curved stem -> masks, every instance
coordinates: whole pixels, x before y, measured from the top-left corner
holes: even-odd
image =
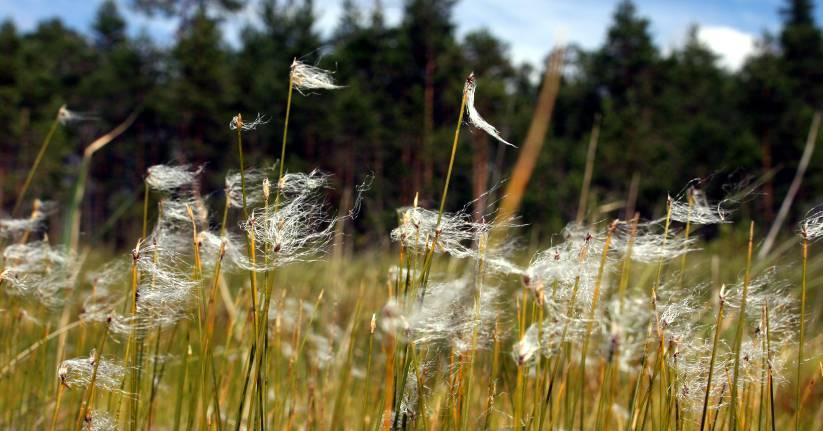
[[[29,171],[25,181],[16,199],[12,212],[12,217],[16,214],[20,207],[24,199],[29,187],[50,143],[59,123],[59,114],[53,121],[49,130],[40,148],[33,164]]]

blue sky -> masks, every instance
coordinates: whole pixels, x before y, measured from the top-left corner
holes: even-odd
[[[460,0],[453,15],[460,35],[481,28],[487,28],[509,44],[511,56],[518,62],[540,63],[552,45],[558,42],[574,42],[588,48],[596,47],[602,42],[617,0]],[[775,31],[781,26],[778,12],[783,0],[635,0],[641,14],[651,19],[653,36],[661,49],[668,50],[682,44],[690,24],[700,25],[699,38],[721,55],[721,63],[732,69],[737,68],[752,49],[755,40],[764,30]],[[75,29],[87,31],[101,0],[0,0],[0,18],[13,20],[22,30],[30,30],[42,19],[58,16]],[[150,19],[130,11],[127,5],[129,0],[118,0],[127,15],[133,32],[144,31],[160,43],[172,40],[175,24],[172,20]],[[319,31],[326,34],[334,28],[340,16],[340,0],[315,0]],[[253,1],[248,8],[227,21],[224,25],[227,39],[236,40],[239,29],[254,19],[255,9]],[[402,10],[403,0],[381,0],[390,24],[398,21]],[[375,0],[357,0],[365,8],[371,7]],[[819,7],[816,11],[818,22],[823,21],[823,11]]]

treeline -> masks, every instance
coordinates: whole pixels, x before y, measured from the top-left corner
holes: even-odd
[[[235,113],[266,115],[270,122],[244,138],[254,165],[274,164],[278,157],[290,65],[294,57],[334,71],[336,80],[347,87],[339,91],[294,96],[287,170],[319,168],[334,174],[338,186],[331,199],[351,200],[348,193],[370,171],[377,177],[366,197],[367,209],[354,228],[381,238],[395,222],[394,207],[410,204],[418,191],[424,206],[438,200],[464,80],[471,70],[479,77],[478,108],[512,143],[524,142],[545,65],[513,65],[506,44],[484,29],[457,38],[452,13],[455,0],[406,0],[400,24],[388,26],[379,5],[366,9],[344,0],[342,18],[330,37],[322,37],[316,27],[316,14],[311,1],[260,0],[257,23],[242,30],[239,44],[228,44],[219,24],[242,7],[240,0],[185,1],[137,0],[130,5],[148,14],[168,14],[179,17],[180,26],[169,46],[158,46],[146,36],[130,37],[127,22],[112,0],[102,3],[90,33],[77,33],[57,19],[41,22],[32,32],[20,32],[10,20],[0,26],[0,170],[3,209],[8,209],[60,105],[94,118],[59,127],[31,194],[64,203],[77,179],[84,147],[137,110],[137,120],[125,134],[94,156],[83,203],[82,231],[90,240],[126,244],[138,236],[144,168],[157,163],[205,163],[208,174],[204,189],[220,207],[222,173],[237,166],[235,144],[227,123]],[[589,209],[593,217],[623,216],[635,208],[647,217],[661,214],[666,194],[677,194],[692,177],[708,178],[713,186],[744,181],[760,185],[758,194],[744,207],[751,217],[770,222],[794,175],[814,111],[823,103],[823,38],[814,18],[812,0],[788,0],[780,11],[783,24],[779,34],[763,34],[755,53],[737,73],[720,68],[717,56],[699,42],[694,28],[684,45],[666,54],[653,43],[649,23],[629,0],[617,5],[604,43],[595,50],[567,46],[563,76],[551,125],[522,209],[524,221],[549,234],[575,218],[589,139],[595,124],[600,127]],[[449,205],[455,210],[507,178],[517,153],[480,133],[463,133]],[[823,191],[823,150],[815,154],[793,211],[795,216],[821,200]]]

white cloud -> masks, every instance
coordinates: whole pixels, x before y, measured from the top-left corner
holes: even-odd
[[[739,70],[747,57],[754,52],[756,37],[749,33],[743,32],[732,27],[720,26],[703,26],[698,29],[697,39],[709,47],[709,48],[720,56],[720,64],[725,67],[734,71]]]

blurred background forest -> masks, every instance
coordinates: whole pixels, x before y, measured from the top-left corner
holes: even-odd
[[[371,172],[376,178],[365,200],[366,210],[354,224],[356,246],[387,241],[387,231],[396,224],[394,208],[409,204],[419,191],[422,205],[431,206],[439,197],[465,76],[473,70],[479,79],[477,109],[515,145],[524,142],[546,64],[513,64],[508,46],[489,29],[456,36],[453,0],[406,0],[399,24],[388,25],[378,2],[368,9],[344,0],[342,19],[328,37],[316,29],[317,12],[311,1],[259,1],[259,24],[242,30],[238,44],[227,43],[219,23],[243,7],[243,0],[132,0],[127,6],[149,16],[176,16],[180,21],[173,41],[162,47],[146,36],[134,36],[117,3],[104,1],[89,32],[78,32],[57,19],[42,21],[32,31],[20,31],[9,18],[0,27],[0,202],[8,210],[60,105],[96,117],[59,128],[40,172],[48,173],[34,184],[30,195],[65,204],[78,177],[84,147],[137,110],[138,116],[132,128],[93,158],[85,196],[81,229],[85,241],[122,247],[139,237],[144,169],[155,163],[206,164],[205,191],[222,206],[222,177],[238,165],[229,120],[239,111],[247,118],[261,112],[270,122],[244,137],[252,166],[274,164],[278,156],[290,66],[294,57],[333,71],[343,90],[298,97],[293,102],[287,170],[294,171],[318,168],[333,174],[336,187],[330,198],[341,200]],[[559,91],[549,131],[522,207],[522,220],[546,236],[575,218],[589,139],[596,121],[601,124],[589,208],[607,207],[610,213],[593,217],[626,217],[637,209],[645,218],[661,214],[667,194],[678,194],[692,177],[711,178],[710,184],[761,183],[757,194],[742,209],[761,223],[772,221],[795,173],[814,112],[823,106],[823,38],[811,0],[786,0],[779,11],[783,28],[773,34],[762,34],[754,54],[735,72],[719,66],[718,56],[698,40],[695,28],[681,47],[663,51],[654,43],[648,18],[630,0],[616,6],[605,39],[596,50],[567,45]],[[456,210],[509,176],[517,153],[481,133],[463,133],[449,206]],[[823,150],[815,152],[789,220],[793,221],[823,198]]]

